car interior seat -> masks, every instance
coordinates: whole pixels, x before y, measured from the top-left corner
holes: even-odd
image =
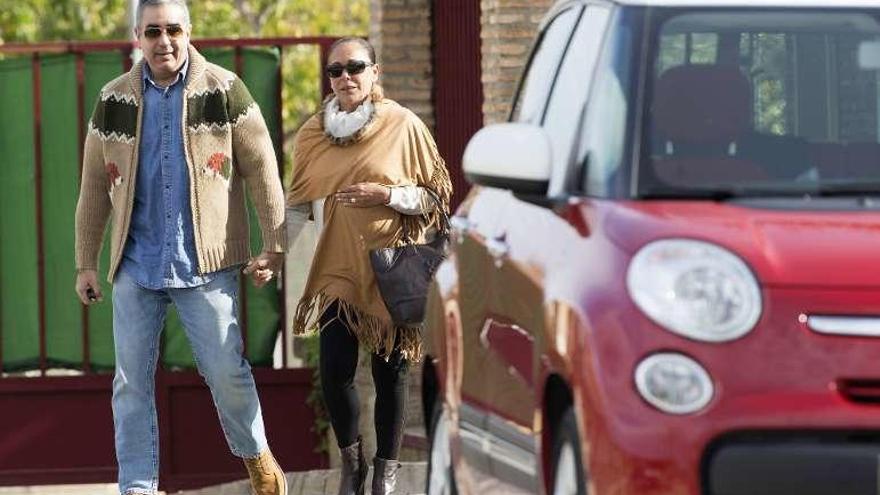
[[[673,67],[665,71],[656,82],[652,112],[653,129],[652,144],[653,171],[658,180],[672,186],[694,186],[760,180],[767,178],[766,172],[751,158],[743,155],[741,148],[752,132],[751,86],[737,66],[698,64]]]

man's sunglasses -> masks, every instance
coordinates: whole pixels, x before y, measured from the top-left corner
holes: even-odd
[[[351,76],[362,73],[366,68],[375,64],[361,60],[349,60],[346,64],[336,63],[330,64],[326,66],[325,71],[328,76],[332,78],[337,78],[342,76],[343,70]]]
[[[179,38],[183,35],[184,31],[182,26],[178,24],[170,24],[164,28],[157,26],[149,26],[144,29],[144,36],[149,39],[156,39],[160,37],[164,31],[170,39],[175,39]]]

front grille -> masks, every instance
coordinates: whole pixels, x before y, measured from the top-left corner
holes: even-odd
[[[728,435],[713,442],[704,454],[702,465],[703,495],[877,495],[880,464],[880,431],[834,431],[828,432],[793,431],[789,432],[751,432]]]

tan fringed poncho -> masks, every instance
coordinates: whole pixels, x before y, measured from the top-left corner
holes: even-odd
[[[337,203],[333,195],[342,187],[363,182],[373,182],[385,185],[416,185],[428,188],[437,193],[447,211],[452,188],[445,164],[428,129],[415,114],[391,100],[384,99],[375,103],[374,117],[351,139],[343,142],[324,133],[322,112],[315,115],[304,124],[296,136],[293,180],[287,196],[287,206],[293,206],[325,198],[324,224],[302,298],[296,309],[292,332],[299,334],[315,329],[318,317],[334,302],[339,302],[339,316],[368,350],[387,357],[394,349],[395,341],[404,358],[417,361],[421,354],[420,328],[397,327],[393,324],[376,285],[369,259],[369,251],[376,248],[395,246],[403,244],[402,223],[404,218],[411,233],[417,233],[416,241],[421,242],[428,227],[437,223],[438,209],[426,216],[405,216],[385,205],[368,208],[347,207]]]

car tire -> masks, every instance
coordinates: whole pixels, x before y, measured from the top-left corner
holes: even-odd
[[[457,489],[454,476],[450,445],[450,424],[449,413],[443,406],[443,401],[440,397],[434,401],[433,411],[431,416],[430,444],[426,480],[426,495],[457,495]]]
[[[563,414],[554,438],[553,457],[553,486],[551,491],[552,495],[589,495],[583,462],[575,413],[570,406]]]

